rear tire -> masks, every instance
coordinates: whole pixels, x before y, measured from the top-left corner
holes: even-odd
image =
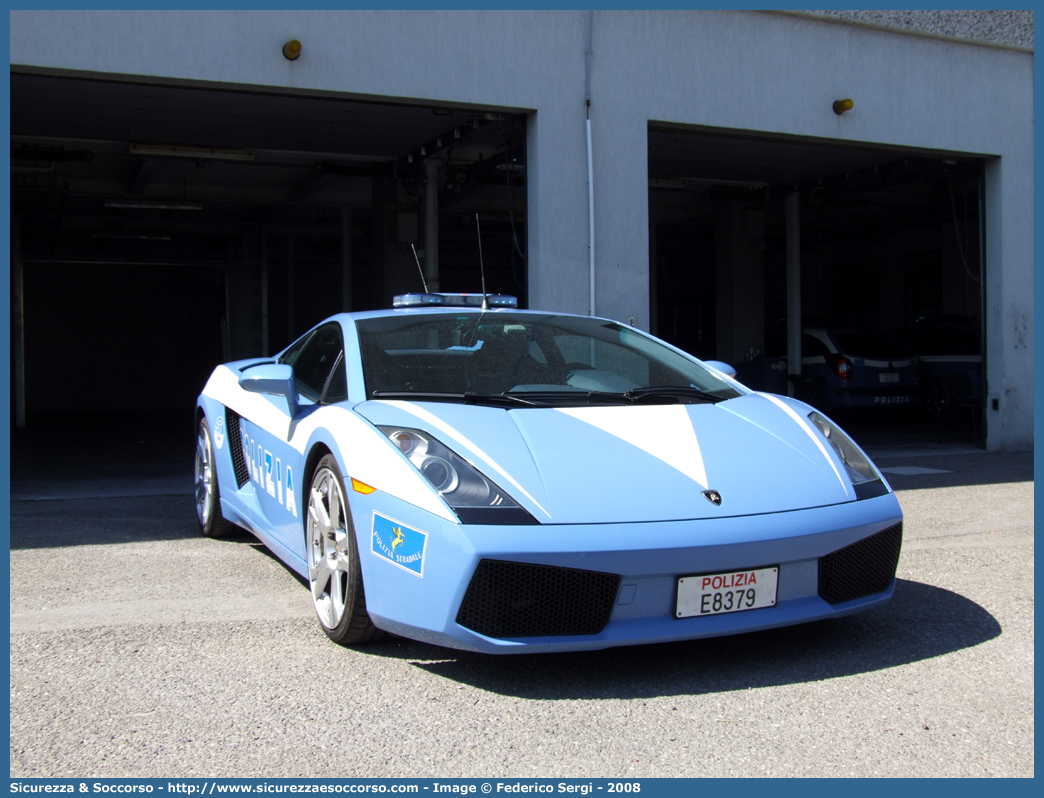
[[[312,479],[308,497],[308,511],[305,521],[306,543],[310,586],[314,606],[321,626],[329,638],[340,645],[355,645],[378,639],[382,634],[373,624],[367,611],[358,549],[350,512],[345,496],[344,483],[335,458],[327,454],[319,461]]]
[[[195,461],[195,492],[197,516],[203,534],[208,537],[217,538],[226,536],[233,526],[221,513],[218,481],[211,436],[205,415],[200,421],[197,431],[197,441]]]

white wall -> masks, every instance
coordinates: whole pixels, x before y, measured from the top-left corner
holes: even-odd
[[[1033,55],[1026,53],[829,23],[812,18],[761,12],[670,11],[594,12],[592,110],[598,267],[596,301],[599,314],[649,324],[647,124],[651,120],[994,156],[988,165],[987,314],[989,396],[999,400],[999,411],[990,411],[988,448],[1031,449],[1033,434]],[[530,109],[528,170],[530,303],[534,307],[584,312],[587,306],[587,202],[584,93],[588,12],[144,11],[11,11],[11,64],[428,100]],[[303,57],[290,63],[279,54],[282,43],[292,37],[303,41]],[[838,118],[830,109],[833,99],[853,97],[856,109]]]

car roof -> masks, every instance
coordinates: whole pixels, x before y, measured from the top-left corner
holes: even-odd
[[[432,315],[443,314],[459,316],[463,314],[482,315],[513,314],[540,316],[570,316],[582,318],[590,318],[586,315],[556,311],[509,308],[493,308],[483,311],[479,307],[463,306],[424,306],[418,307],[386,309],[336,314],[333,318],[340,318],[352,320],[417,315]],[[608,322],[612,319],[603,319]]]

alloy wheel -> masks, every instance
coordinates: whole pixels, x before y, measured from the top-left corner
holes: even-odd
[[[197,516],[202,527],[206,528],[209,521],[213,504],[213,453],[210,438],[205,423],[200,425],[197,441],[195,460],[195,493]]]
[[[308,512],[309,572],[313,601],[320,621],[328,629],[336,629],[343,617],[350,587],[350,557],[344,498],[337,477],[329,468],[321,468],[314,477],[309,495]]]

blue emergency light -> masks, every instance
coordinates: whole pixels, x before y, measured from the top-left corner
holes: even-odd
[[[393,297],[393,308],[400,308],[432,306],[457,307],[481,307],[483,303],[483,294],[455,293],[409,293]],[[488,308],[517,308],[519,303],[516,296],[497,294],[486,294],[485,298]]]

